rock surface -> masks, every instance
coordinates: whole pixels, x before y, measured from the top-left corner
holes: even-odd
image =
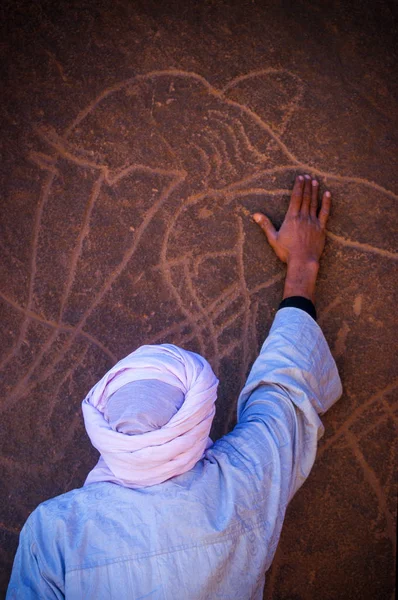
[[[219,1],[133,2],[22,0],[2,6],[3,133],[0,268],[2,418],[0,425],[2,499],[0,511],[2,592],[6,587],[20,527],[39,502],[79,486],[96,458],[83,429],[80,407],[84,395],[113,363],[143,343],[171,342],[206,355],[221,381],[213,439],[233,428],[237,395],[273,319],[281,294],[284,272],[249,214],[262,209],[279,225],[284,215],[295,174],[309,172],[333,193],[334,203],[318,289],[318,318],[338,364],[345,389],[342,400],[323,418],[326,430],[312,474],[290,505],[281,540],[267,582],[264,599],[393,598],[396,495],[397,362],[396,358],[397,204],[397,86],[394,35],[397,20],[393,2],[301,2]]]

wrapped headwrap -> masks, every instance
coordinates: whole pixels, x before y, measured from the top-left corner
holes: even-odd
[[[100,452],[101,456],[97,464],[87,477],[85,484],[103,481],[108,481],[132,488],[155,485],[191,469],[212,444],[209,434],[215,411],[218,381],[209,363],[199,355],[170,344],[142,346],[115,365],[91,390],[82,403],[83,414],[87,432],[94,447]]]

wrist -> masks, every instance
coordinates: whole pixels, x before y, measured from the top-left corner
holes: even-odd
[[[315,260],[307,260],[305,261],[294,259],[288,263],[283,296],[283,299],[292,296],[302,296],[314,302],[315,300],[315,293],[316,281],[319,269],[319,262]]]
[[[287,263],[287,268],[292,270],[297,269],[308,271],[319,271],[319,261],[315,258],[306,258],[292,257]]]

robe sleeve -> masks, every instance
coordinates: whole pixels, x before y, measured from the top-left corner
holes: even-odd
[[[63,588],[63,583],[56,584],[58,577],[54,575],[50,566],[48,565],[40,551],[33,532],[36,520],[36,510],[29,518],[25,524],[20,534],[19,545],[14,561],[11,577],[7,591],[6,600],[38,600],[60,600],[66,598],[60,588]],[[48,539],[47,553],[51,551],[51,543]]]
[[[264,508],[268,514],[272,503],[283,521],[284,508],[309,475],[315,459],[318,441],[323,434],[324,428],[319,416],[326,412],[341,396],[342,388],[336,365],[320,327],[312,317],[304,311],[297,308],[288,307],[278,310],[271,329],[251,370],[246,383],[238,399],[237,414],[237,424],[232,432],[222,438],[220,448],[236,459],[247,474],[248,487],[253,495],[259,493],[264,500]]]

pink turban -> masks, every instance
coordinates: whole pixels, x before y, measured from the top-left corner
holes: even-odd
[[[99,461],[87,478],[85,484],[103,481],[111,481],[127,487],[134,488],[155,485],[191,469],[203,456],[206,449],[212,445],[209,434],[215,411],[218,381],[209,363],[199,355],[170,344],[143,346],[116,364],[91,390],[82,403],[83,414],[87,432],[93,445],[101,454]]]

